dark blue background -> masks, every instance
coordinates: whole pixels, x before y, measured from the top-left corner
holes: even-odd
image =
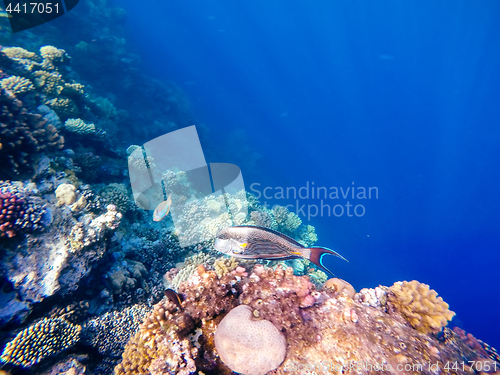
[[[255,181],[263,186],[303,186],[314,181],[315,186],[378,186],[379,200],[365,201],[365,217],[313,218],[310,223],[316,227],[320,245],[331,247],[350,259],[349,265],[334,259],[327,263],[337,275],[351,282],[357,290],[414,278],[435,288],[458,315],[454,323],[494,346],[500,347],[498,264],[500,259],[499,219],[500,63],[500,3],[496,1],[350,1],[258,0],[247,1],[181,0],[137,2],[124,0],[117,2],[127,10],[131,43],[141,52],[145,69],[160,78],[176,82],[189,95],[199,120],[210,128],[215,161],[230,162],[241,165],[248,188]],[[295,202],[279,200],[270,203],[286,204]],[[302,204],[318,204],[310,199]]]

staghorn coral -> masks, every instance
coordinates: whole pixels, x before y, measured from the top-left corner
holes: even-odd
[[[285,233],[293,233],[302,223],[301,219],[295,213],[289,212],[287,208],[280,206],[276,205],[273,209],[274,218],[277,224],[277,229]]]
[[[283,334],[270,321],[259,319],[254,319],[252,309],[245,305],[240,305],[231,310],[220,323],[215,333],[214,340],[219,355],[224,363],[234,371],[246,375],[263,375],[277,368],[284,360],[286,353],[286,340]]]
[[[32,325],[18,333],[16,337],[6,345],[0,357],[1,361],[25,367],[31,367],[47,357],[60,352],[72,346],[79,340],[80,336],[81,326],[72,324],[61,318],[44,318],[44,319]]]
[[[34,86],[30,80],[22,77],[16,76],[11,76],[0,81],[0,85],[3,89],[11,91],[14,95],[20,95],[30,91],[34,90]]]
[[[401,315],[416,329],[421,332],[427,333],[439,331],[443,327],[447,325],[448,321],[452,319],[455,313],[449,310],[449,305],[443,301],[442,297],[437,297],[437,292],[430,289],[428,285],[414,280],[409,282],[406,281],[394,283],[389,289],[391,293],[388,296],[388,300]]]
[[[56,128],[51,125],[46,125],[47,120],[43,119],[41,115],[29,113],[22,106],[22,102],[17,99],[13,94],[3,89],[0,89],[0,179],[4,176],[14,177],[18,177],[29,173],[33,174],[33,168],[36,162],[39,157],[40,153],[62,148],[64,144],[64,138],[59,135]]]

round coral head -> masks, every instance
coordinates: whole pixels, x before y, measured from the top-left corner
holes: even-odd
[[[286,340],[284,336],[270,321],[254,319],[252,309],[246,305],[240,305],[231,310],[224,318],[218,326],[214,339],[216,348],[221,359],[231,370],[246,375],[264,375],[280,366],[284,359],[286,354]]]

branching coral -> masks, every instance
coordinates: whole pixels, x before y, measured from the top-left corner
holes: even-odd
[[[42,90],[42,92],[51,96],[58,96],[63,91],[64,87],[64,81],[62,77],[59,73],[55,72],[51,72],[43,70],[38,70],[33,73],[35,87]]]
[[[214,262],[214,268],[217,275],[220,278],[232,271],[238,267],[239,263],[237,259],[233,257],[219,257],[221,258],[217,258]]]
[[[427,333],[439,331],[443,327],[447,325],[448,321],[452,319],[455,313],[449,310],[449,305],[443,301],[436,291],[430,289],[428,285],[415,280],[408,282],[397,282],[388,289],[393,293],[388,295],[388,300],[394,307],[414,328],[421,332]]]
[[[22,102],[18,100],[15,96],[7,91],[0,89],[0,179],[4,175],[11,177],[15,177],[33,171],[33,167],[41,152],[54,150],[63,147],[64,143],[64,138],[59,135],[55,127],[51,125],[46,125],[47,120],[43,119],[41,115],[28,113],[22,106]]]
[[[4,89],[11,91],[13,94],[18,95],[26,93],[26,92],[34,90],[34,86],[30,80],[22,77],[16,76],[11,76],[0,81],[0,86]]]
[[[45,68],[50,69],[57,69],[61,65],[67,63],[70,59],[65,50],[61,49],[48,45],[49,46],[44,46],[40,48],[40,53],[43,59],[42,63]]]
[[[56,98],[54,99],[48,100],[45,104],[54,110],[59,116],[63,120],[73,117],[79,117],[80,112],[74,101],[68,98]]]
[[[41,60],[39,56],[36,53],[28,51],[20,47],[7,47],[9,48],[5,48],[1,51],[4,52],[9,58],[16,59],[25,59],[34,60],[40,62]]]
[[[75,119],[71,118],[65,121],[64,126],[66,130],[77,135],[95,135],[97,131],[96,126],[92,123],[87,123],[79,118]]]
[[[46,318],[19,332],[15,338],[6,345],[0,357],[1,361],[25,367],[30,367],[38,363],[43,359],[66,349],[72,346],[79,340],[80,336],[81,326],[72,324],[61,318],[52,319]]]

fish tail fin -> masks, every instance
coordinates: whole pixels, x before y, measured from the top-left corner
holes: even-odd
[[[303,249],[303,257],[309,260],[321,269],[332,275],[335,275],[323,265],[323,259],[322,261],[324,255],[329,254],[333,255],[348,262],[349,261],[338,253],[330,249],[321,247],[314,247],[312,248],[307,248]]]

